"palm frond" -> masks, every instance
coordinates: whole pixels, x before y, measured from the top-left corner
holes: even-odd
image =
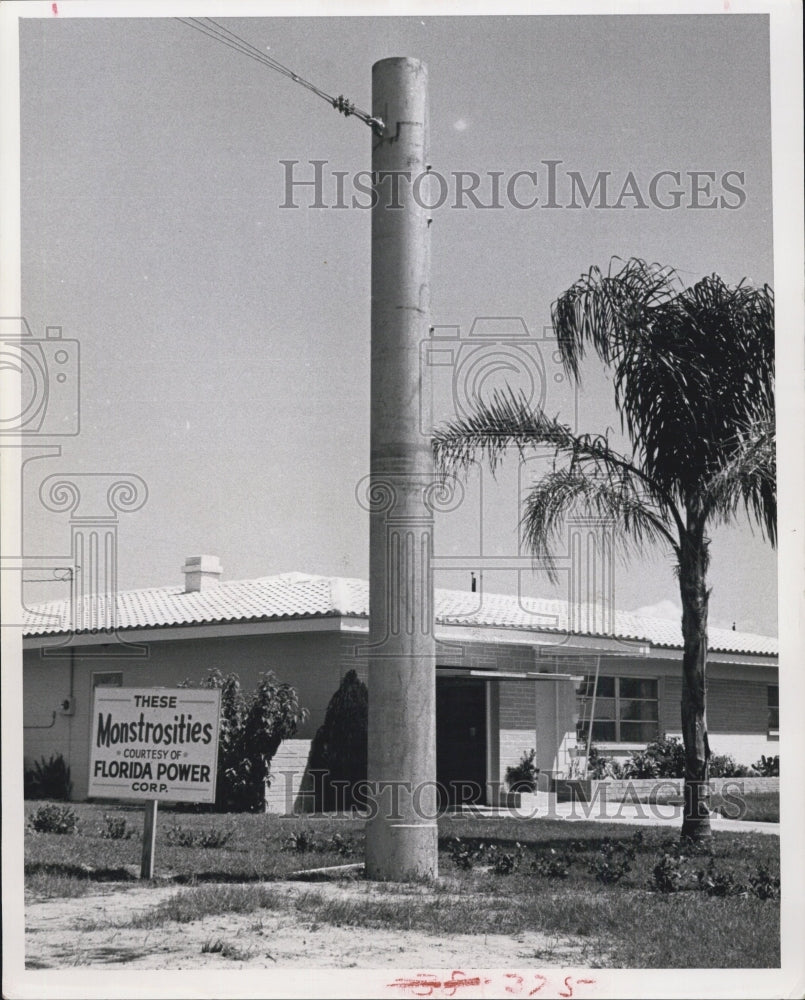
[[[777,537],[776,496],[776,436],[774,424],[769,421],[740,429],[735,439],[735,446],[716,473],[704,484],[703,492],[707,511],[725,521],[732,520],[742,502],[750,520],[756,521],[771,544],[776,545]]]
[[[595,267],[555,301],[552,312],[555,330],[566,368],[576,376],[587,345],[612,369],[617,408],[634,446],[634,457],[645,473],[682,507],[720,469],[733,444],[736,428],[774,419],[774,303],[772,290],[741,284],[731,289],[715,273],[682,290],[673,270],[631,259],[616,273],[603,274]]]
[[[557,419],[531,409],[524,394],[497,391],[490,402],[477,401],[471,416],[451,422],[436,432],[433,441],[433,450],[438,469],[444,475],[456,472],[465,472],[476,461],[485,459],[494,473],[508,449],[514,449],[522,460],[528,451],[541,445],[553,449],[555,462],[563,459],[572,475],[584,475],[607,481],[612,489],[638,497],[655,509],[657,517],[668,525],[672,524],[679,532],[685,529],[672,497],[627,457],[611,447],[606,435],[577,434]]]
[[[523,540],[536,558],[541,560],[552,583],[558,580],[554,552],[564,533],[568,516],[572,514],[595,518],[609,528],[614,552],[627,559],[634,549],[640,551],[647,545],[667,543],[678,556],[678,544],[666,527],[657,509],[645,495],[634,492],[628,478],[618,482],[563,468],[550,473],[536,483],[526,499],[521,525]]]

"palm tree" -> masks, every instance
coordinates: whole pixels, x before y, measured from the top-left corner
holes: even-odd
[[[682,605],[683,667],[681,719],[685,756],[685,803],[682,836],[699,839],[711,836],[707,802],[709,749],[706,725],[706,688],[709,544],[707,527],[732,521],[741,507],[771,543],[776,545],[776,468],[775,461],[773,291],[741,284],[731,289],[715,273],[684,289],[675,270],[633,258],[605,275],[595,266],[553,303],[552,318],[565,371],[578,382],[584,353],[589,347],[612,371],[616,406],[632,451],[617,452],[606,435],[578,434],[561,422],[529,407],[525,397],[508,390],[474,401],[473,413],[438,430],[434,439],[434,454],[441,473],[466,471],[477,458],[486,459],[493,470],[511,447],[522,457],[530,447],[547,444],[554,449],[554,469],[534,485],[525,502],[522,524],[526,544],[546,563],[555,581],[550,551],[562,532],[566,515],[573,509],[609,519],[622,554],[655,542],[665,545],[674,555]]]

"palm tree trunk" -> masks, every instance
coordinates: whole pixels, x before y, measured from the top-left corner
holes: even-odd
[[[712,834],[709,815],[709,747],[706,722],[706,695],[707,627],[709,592],[706,585],[706,575],[708,560],[707,542],[701,525],[685,533],[680,549],[679,578],[682,604],[683,660],[683,676],[681,710],[682,731],[685,755],[684,811],[682,837],[698,840],[710,838]]]

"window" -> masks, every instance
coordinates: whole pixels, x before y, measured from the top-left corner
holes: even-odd
[[[579,694],[579,719],[577,727],[577,738],[584,743],[588,737],[590,719],[594,712],[592,730],[592,742],[605,742],[646,743],[659,737],[658,683],[656,679],[624,677],[599,676],[593,705],[595,682],[594,676],[586,676]]]
[[[767,689],[768,723],[767,738],[770,740],[779,740],[779,686],[770,684]]]

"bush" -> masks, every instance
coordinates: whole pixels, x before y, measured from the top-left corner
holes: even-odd
[[[701,870],[697,873],[698,887],[709,896],[722,898],[747,894],[747,887],[737,879],[732,871],[718,871],[715,867],[714,860],[711,860],[707,870]]]
[[[630,872],[635,856],[635,845],[622,841],[614,842],[605,837],[597,854],[588,865],[588,869],[602,884],[616,884]]]
[[[368,690],[355,671],[350,669],[343,678],[339,687],[329,702],[324,719],[313,740],[308,762],[308,770],[318,772],[315,784],[315,811],[347,810],[360,805],[354,794],[356,785],[367,780],[368,736]]]
[[[668,894],[680,891],[687,876],[687,873],[682,866],[683,857],[665,852],[655,865],[652,872],[654,888],[661,893]]]
[[[284,683],[279,683],[272,671],[262,672],[255,692],[248,698],[243,694],[238,674],[225,675],[215,668],[201,684],[201,688],[216,688],[221,690],[221,711],[215,809],[221,812],[263,811],[265,807],[265,788],[269,778],[270,762],[282,741],[294,735],[299,724],[308,717],[307,710],[301,707],[295,689]],[[181,687],[193,687],[188,680]]]
[[[109,814],[104,814],[104,825],[100,835],[103,839],[119,840],[124,839],[131,839],[134,835],[134,831],[127,828],[127,820],[123,817],[116,817]]]
[[[760,863],[757,868],[755,873],[749,877],[749,886],[751,893],[761,899],[780,899],[780,878],[779,873],[774,874],[767,865]]]
[[[616,759],[605,756],[595,745],[590,744],[587,766],[587,777],[597,780],[609,778],[618,779],[630,777],[630,763],[622,763]]]
[[[505,851],[495,844],[491,844],[487,852],[487,858],[490,864],[490,869],[493,874],[501,876],[513,874],[519,867],[522,860],[523,850],[520,843],[515,843],[513,851]]]
[[[634,751],[630,756],[631,760],[627,763],[628,777],[633,778],[680,778],[685,776],[685,758],[684,747],[681,741],[675,737],[663,737],[648,744],[645,751]]]
[[[760,776],[767,777],[779,777],[780,773],[779,768],[779,755],[769,756],[764,755],[753,765],[753,769],[757,771]]]
[[[46,804],[37,808],[30,818],[30,825],[33,830],[40,833],[73,834],[77,831],[78,822],[75,810],[67,806],[60,806],[53,804]]]
[[[217,829],[213,827],[195,830],[175,824],[166,829],[164,835],[165,843],[171,846],[185,847],[218,848],[225,846],[233,835],[234,830]]]
[[[709,773],[710,777],[743,777],[747,775],[749,770],[747,766],[737,764],[731,755],[716,755],[710,757],[709,766]]]
[[[552,847],[548,854],[539,854],[531,861],[531,870],[538,876],[549,878],[565,879],[569,876],[573,858],[567,853],[559,853]]]
[[[24,797],[31,800],[44,799],[62,801],[69,801],[72,791],[72,784],[70,776],[70,769],[67,765],[61,753],[51,756],[48,761],[43,757],[31,767],[24,770]]]
[[[507,768],[505,774],[506,783],[512,792],[534,792],[537,787],[537,776],[540,770],[535,767],[535,760],[536,752],[534,748],[522,754],[521,760],[517,764]]]
[[[471,842],[466,842],[457,837],[453,837],[447,843],[447,849],[455,866],[461,870],[467,871],[472,869],[475,863],[481,860],[485,853],[485,848],[483,843],[479,844],[475,844]]]

